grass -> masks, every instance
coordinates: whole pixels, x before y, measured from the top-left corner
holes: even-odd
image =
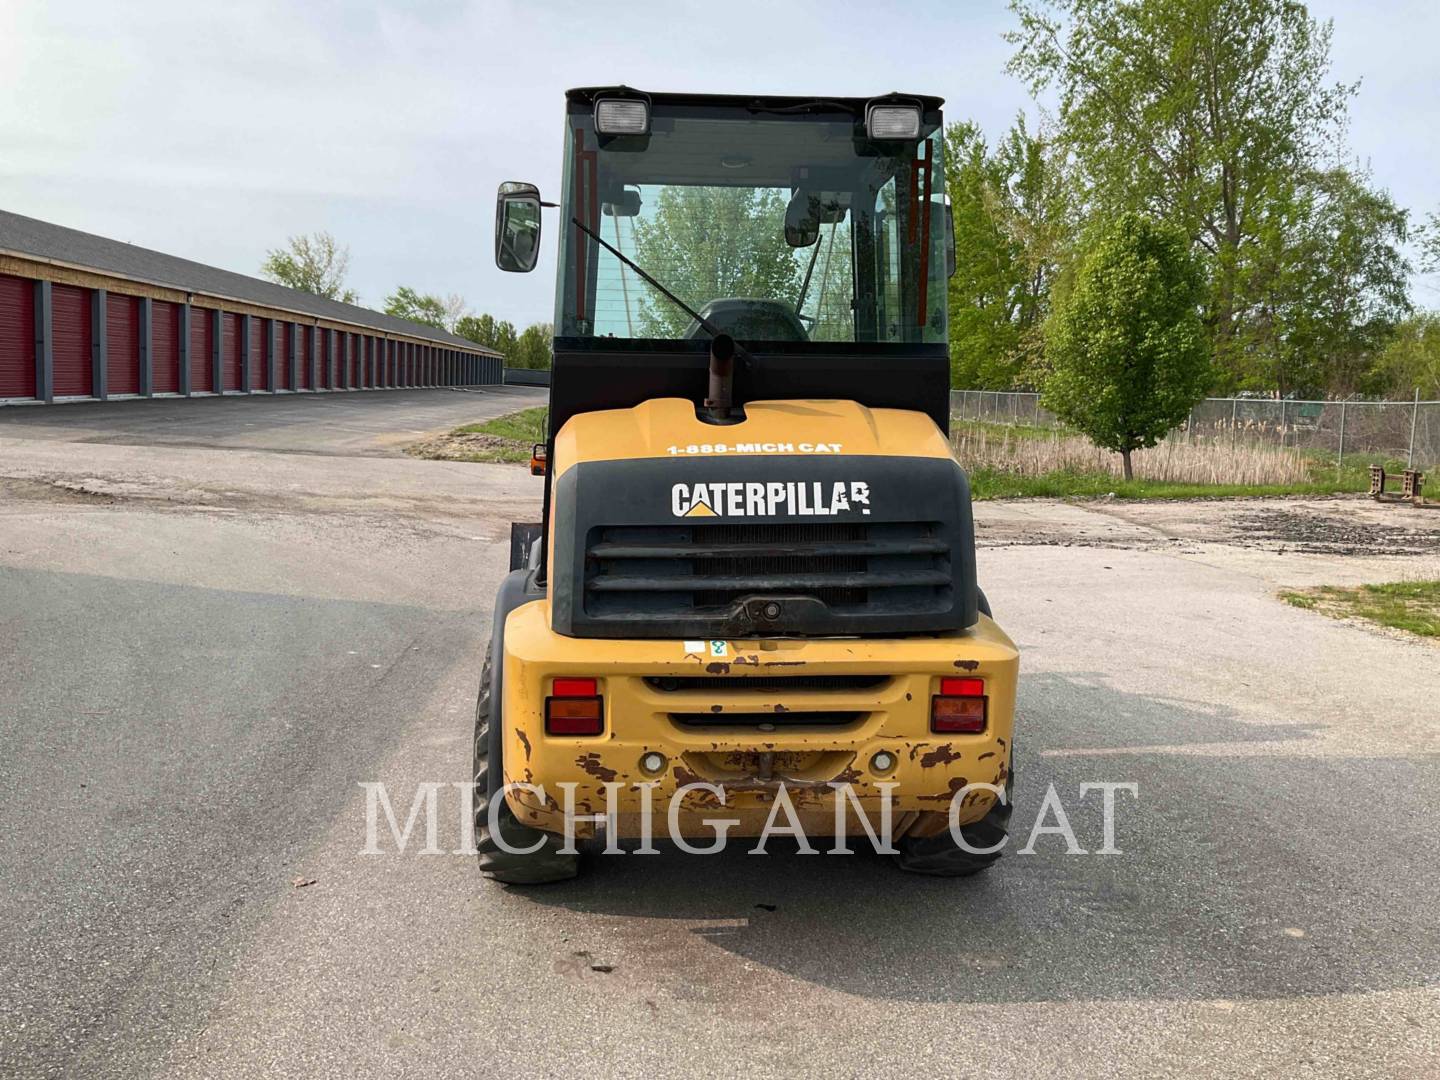
[[[452,435],[480,434],[491,435],[524,443],[527,457],[534,443],[545,441],[548,409],[544,406],[524,410],[474,424],[461,426],[451,431]]]
[[[1337,482],[1310,482],[1233,484],[1155,480],[1139,478],[1127,481],[1111,473],[1058,470],[1031,475],[986,467],[969,469],[973,497],[978,500],[1017,498],[1090,498],[1111,496],[1122,499],[1188,499],[1277,497],[1304,495],[1319,496],[1362,489]]]
[[[409,454],[429,459],[486,463],[529,463],[534,444],[546,441],[548,410],[544,407],[535,407],[477,423],[460,426],[437,438],[425,440],[406,449]]]
[[[1279,594],[1283,600],[1299,608],[1318,611],[1336,618],[1362,618],[1384,626],[1429,638],[1440,638],[1440,579],[1377,584],[1368,584],[1355,587],[1323,586],[1311,589],[1286,591]]]

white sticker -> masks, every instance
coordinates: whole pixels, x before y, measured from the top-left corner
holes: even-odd
[[[699,640],[688,640],[683,642],[684,651],[687,655],[694,654],[698,656],[703,655],[706,650],[706,642]]]
[[[722,658],[728,656],[728,643],[722,640],[713,640],[709,642],[709,653],[711,657]]]

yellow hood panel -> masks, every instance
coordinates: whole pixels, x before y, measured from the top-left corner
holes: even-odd
[[[748,402],[745,406],[745,421],[727,425],[708,424],[697,419],[694,403],[682,398],[653,399],[632,408],[585,413],[571,417],[556,437],[554,475],[558,476],[572,466],[585,461],[676,457],[734,457],[823,454],[941,457],[952,456],[948,442],[928,416],[918,412],[890,409],[872,409],[847,400],[792,400]]]

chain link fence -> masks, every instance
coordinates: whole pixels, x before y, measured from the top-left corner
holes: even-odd
[[[1397,462],[1418,469],[1440,469],[1440,401],[1375,402],[1371,401],[1302,401],[1253,398],[1209,398],[1196,405],[1187,421],[1169,435],[1168,440],[1227,439],[1240,443],[1278,446],[1333,456],[1338,466],[1351,458],[1374,463]],[[1044,427],[1059,430],[1064,426],[1041,402],[1037,393],[953,390],[951,394],[951,420]]]

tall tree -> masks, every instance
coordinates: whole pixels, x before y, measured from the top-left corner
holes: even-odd
[[[635,261],[696,310],[711,300],[726,297],[795,298],[801,282],[801,267],[784,238],[785,200],[778,192],[739,187],[729,188],[668,186],[660,189],[654,217],[634,219]],[[678,337],[690,322],[690,317],[662,297],[652,296],[640,312],[639,324],[648,337]]]
[[[1440,400],[1440,312],[1421,312],[1401,323],[1385,346],[1378,363],[1376,393],[1393,398],[1407,398],[1417,390],[1425,400]]]
[[[331,234],[325,231],[288,237],[286,247],[268,251],[260,272],[268,280],[312,294],[349,303],[357,303],[357,294],[344,285],[350,258],[348,248],[337,243]]]
[[[394,293],[386,297],[384,310],[388,314],[432,326],[438,329],[447,329],[447,312],[444,301],[439,297],[429,294],[423,294],[408,286],[398,286]]]
[[[1396,327],[1409,313],[1408,283],[1411,268],[1401,249],[1407,235],[1407,216],[1384,192],[1371,189],[1364,174],[1338,168],[1298,178],[1287,195],[1274,201],[1274,222],[1262,231],[1262,239],[1246,267],[1254,277],[1241,279],[1243,291],[1251,297],[1250,315],[1237,338],[1241,348],[1233,363],[1241,387],[1309,397],[1378,391],[1377,360]]]
[[[1057,302],[1047,322],[1047,373],[1042,399],[1045,405],[1102,447],[1121,454],[1125,479],[1133,479],[1132,452],[1155,444],[1183,420],[1194,404],[1204,396],[1210,379],[1208,350],[1198,308],[1205,289],[1201,269],[1185,233],[1180,228],[1129,212],[1101,231],[1078,265],[1071,288]]]
[[[444,314],[444,328],[448,331],[455,332],[459,321],[469,315],[469,306],[463,296],[455,293],[450,293],[440,301]]]
[[[956,270],[949,283],[952,385],[967,388],[1009,390],[1032,383],[1041,345],[1040,327],[1047,309],[1050,286],[1064,255],[1068,234],[1063,171],[1046,141],[1029,134],[1023,115],[992,153],[976,125],[964,121],[947,128],[945,158],[947,186],[955,222]]]
[[[465,337],[482,345],[494,348],[496,340],[496,323],[493,317],[487,313],[476,315],[465,315],[457,320],[454,330],[459,336]]]
[[[1316,174],[1329,152],[1340,144],[1348,101],[1356,88],[1329,82],[1331,24],[1316,22],[1296,0],[1011,0],[1020,25],[1007,39],[1017,47],[1007,69],[1027,80],[1036,94],[1052,86],[1060,92],[1060,128],[1089,208],[1106,216],[1135,209],[1178,223],[1209,258],[1211,283],[1205,315],[1219,361],[1237,363],[1242,329],[1265,282],[1247,265],[1259,244],[1273,198],[1292,178]]]
[[[537,370],[552,368],[552,346],[554,334],[553,325],[548,323],[536,323],[526,328],[518,337],[513,351],[508,358],[508,366]]]

